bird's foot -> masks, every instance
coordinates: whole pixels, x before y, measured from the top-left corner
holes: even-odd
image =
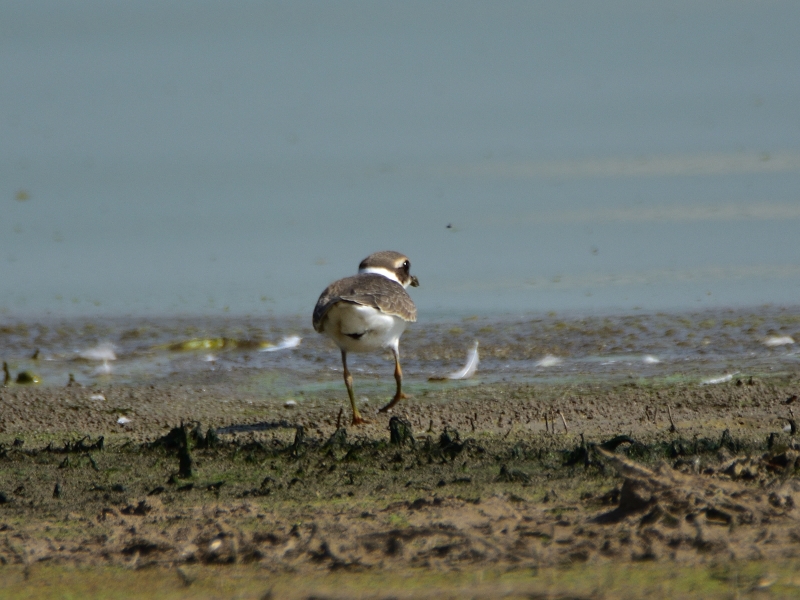
[[[407,395],[401,392],[401,393],[395,395],[389,403],[383,407],[379,409],[379,412],[385,412],[389,410],[393,407],[402,399],[407,398]]]
[[[351,423],[352,425],[356,425],[367,424],[371,422],[366,419],[365,419],[359,415],[354,415]]]

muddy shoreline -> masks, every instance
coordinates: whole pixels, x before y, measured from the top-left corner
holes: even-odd
[[[282,399],[214,383],[78,388],[7,387],[0,390],[0,562],[8,566],[37,564],[151,566],[254,564],[275,572],[448,570],[540,568],[565,564],[650,561],[694,565],[723,560],[797,560],[800,555],[800,445],[793,429],[797,376],[739,378],[715,386],[657,383],[542,385],[503,383],[434,387],[404,403],[393,416],[367,410],[371,423],[351,428],[342,398],[327,390],[305,394],[293,408]],[[130,423],[118,425],[118,416],[126,414]]]

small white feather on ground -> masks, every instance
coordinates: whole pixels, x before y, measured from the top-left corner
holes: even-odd
[[[82,351],[78,354],[80,358],[87,360],[107,362],[108,361],[113,361],[117,359],[115,352],[115,346],[110,343],[101,343],[94,347]]]
[[[733,374],[728,374],[723,376],[705,379],[701,381],[701,385],[712,385],[729,382],[733,379]]]
[[[262,352],[272,352],[287,349],[291,349],[295,348],[299,346],[302,338],[298,336],[287,336],[282,339],[277,345],[267,347],[260,350]]]
[[[562,363],[563,361],[562,359],[553,355],[548,354],[544,357],[535,363],[535,367],[551,367],[556,366]]]
[[[433,376],[428,379],[431,381],[456,380],[467,379],[473,377],[476,372],[479,362],[479,357],[478,348],[479,344],[476,340],[468,352],[466,362],[463,368],[458,371],[442,376]]]

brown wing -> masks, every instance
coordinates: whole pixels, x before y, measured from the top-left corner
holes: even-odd
[[[400,317],[406,321],[412,322],[416,321],[416,307],[403,286],[381,275],[373,274],[360,274],[339,280],[331,284],[322,292],[314,309],[312,322],[315,330],[320,332],[323,319],[332,306],[339,302],[345,302],[374,307],[387,314]]]

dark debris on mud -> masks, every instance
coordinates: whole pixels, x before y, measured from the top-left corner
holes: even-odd
[[[542,436],[517,439],[494,435],[465,436],[450,426],[437,432],[415,432],[407,419],[392,417],[386,435],[378,439],[339,428],[326,439],[309,435],[303,426],[284,422],[264,423],[260,430],[274,435],[238,435],[194,422],[178,426],[151,442],[110,446],[102,439],[79,438],[32,448],[21,439],[0,447],[0,540],[0,563],[52,560],[78,564],[202,564],[258,563],[275,570],[321,569],[344,570],[410,567],[454,569],[469,565],[525,567],[599,560],[701,560],[709,555],[737,558],[796,557],[800,552],[800,443],[791,433],[775,432],[766,437],[736,437],[726,430],[720,436],[684,438],[674,431],[647,440],[623,433],[592,441],[581,436]],[[49,531],[56,526],[74,531],[57,541]]]

